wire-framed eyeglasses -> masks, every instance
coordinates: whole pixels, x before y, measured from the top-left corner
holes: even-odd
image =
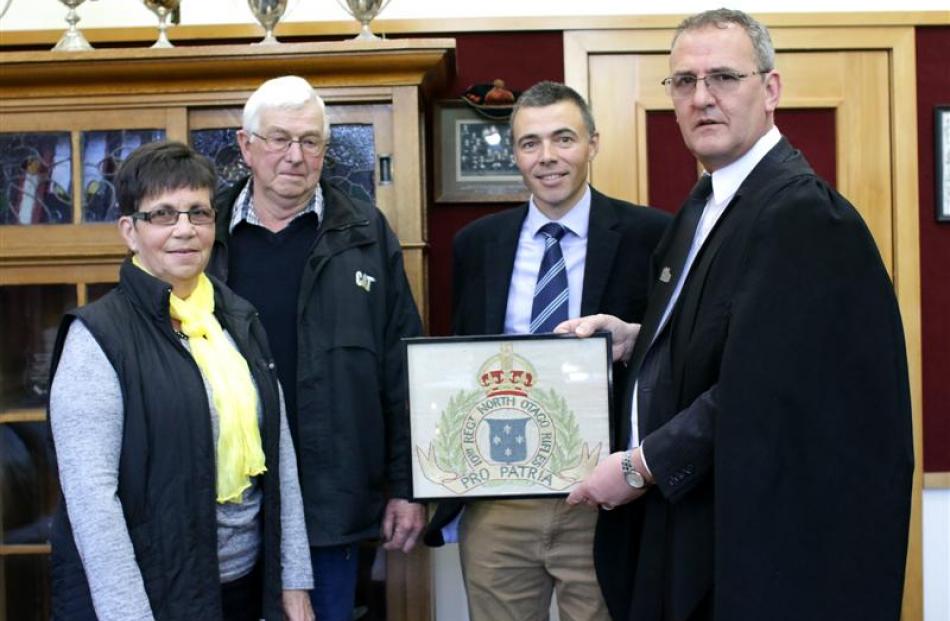
[[[213,224],[216,219],[216,212],[213,208],[207,207],[193,207],[185,211],[181,211],[168,207],[162,206],[146,212],[134,212],[130,217],[134,220],[143,220],[151,224],[161,226],[172,226],[177,224],[181,215],[186,215],[190,223],[194,225],[206,225]]]
[[[670,75],[661,82],[666,89],[667,94],[674,99],[684,99],[694,95],[698,81],[703,81],[708,92],[714,97],[731,94],[737,91],[742,81],[754,75],[764,75],[769,72],[757,71],[743,73],[728,71],[719,71],[700,76],[687,73]]]
[[[266,136],[261,135],[255,132],[249,132],[255,137],[263,141],[265,147],[269,152],[282,153],[287,152],[292,144],[297,143],[303,152],[313,156],[320,155],[327,144],[318,136],[305,136],[295,139],[283,134],[273,134]]]

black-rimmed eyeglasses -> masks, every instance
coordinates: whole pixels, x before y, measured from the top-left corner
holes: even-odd
[[[213,208],[197,207],[193,207],[185,211],[180,211],[167,207],[159,207],[147,212],[134,212],[130,217],[134,220],[143,220],[151,224],[161,226],[171,226],[176,225],[179,219],[180,215],[187,215],[189,222],[194,225],[206,225],[213,224],[216,219],[216,212]]]
[[[325,143],[320,137],[314,136],[306,136],[296,139],[290,137],[282,134],[273,134],[268,136],[264,136],[254,132],[250,132],[252,136],[256,137],[263,141],[265,147],[268,151],[280,153],[287,152],[292,144],[297,143],[303,152],[315,156],[321,154],[325,147]]]
[[[703,81],[708,92],[714,97],[731,94],[736,91],[743,80],[754,75],[764,75],[769,72],[755,71],[748,73],[743,73],[727,71],[711,72],[704,76],[697,76],[689,73],[671,75],[661,82],[666,89],[667,94],[674,99],[681,99],[693,96],[699,81]]]

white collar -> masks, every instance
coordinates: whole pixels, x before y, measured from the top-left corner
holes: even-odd
[[[734,162],[712,173],[713,195],[716,204],[721,204],[731,198],[754,168],[769,151],[780,141],[782,136],[777,127],[773,125],[771,129],[762,136],[747,152]]]
[[[592,194],[588,185],[583,195],[577,203],[558,220],[552,220],[538,209],[532,196],[529,202],[528,213],[524,225],[525,229],[531,232],[532,236],[537,235],[540,228],[550,222],[556,222],[564,227],[578,238],[585,239],[588,233]]]

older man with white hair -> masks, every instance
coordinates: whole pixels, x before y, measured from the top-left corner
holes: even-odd
[[[404,271],[400,244],[380,211],[321,178],[331,131],[324,103],[304,78],[287,76],[266,81],[246,102],[238,143],[252,174],[215,198],[219,214],[214,252],[209,269],[257,307],[272,348],[276,371],[286,394],[288,418],[297,452],[315,584],[311,597],[316,617],[322,621],[350,621],[353,609],[359,541],[381,537],[387,549],[410,551],[424,524],[424,507],[409,502],[410,477],[401,338],[420,335],[421,323]]]

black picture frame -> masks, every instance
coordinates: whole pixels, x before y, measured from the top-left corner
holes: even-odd
[[[412,494],[414,500],[556,497],[567,495],[610,452],[612,392],[611,338],[607,332],[583,339],[570,335],[501,335],[466,337],[427,337],[404,339],[409,403]]]
[[[518,202],[527,200],[529,193],[521,175],[514,163],[512,151],[510,125],[506,119],[490,119],[479,115],[464,103],[456,101],[445,101],[434,104],[434,161],[435,203],[467,203]]]
[[[950,105],[943,105],[935,107],[935,196],[936,218],[938,222],[950,222]]]

